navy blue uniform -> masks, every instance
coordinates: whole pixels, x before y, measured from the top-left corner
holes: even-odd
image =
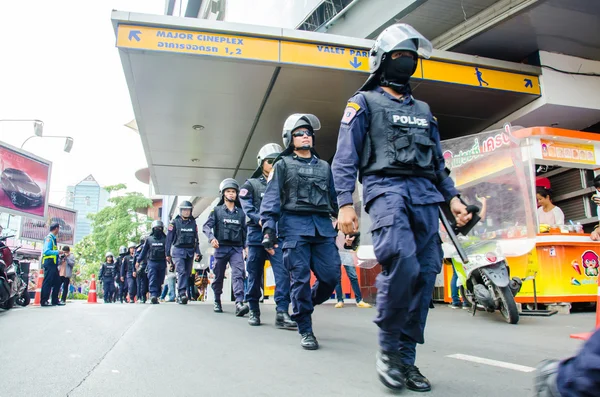
[[[167,265],[166,260],[166,254],[165,245],[166,237],[162,232],[159,236],[152,235],[147,238],[143,247],[138,257],[138,261],[143,262],[147,262],[147,266],[146,266],[148,279],[150,296],[158,298],[161,294],[162,285],[165,277]]]
[[[130,303],[134,302],[135,298],[137,294],[137,284],[136,279],[133,274],[136,272],[134,264],[135,264],[135,255],[126,254],[122,259],[120,275],[124,279],[126,287],[127,292],[129,296]]]
[[[400,352],[403,364],[414,365],[416,354],[416,343],[424,343],[423,335],[430,301],[432,296],[436,274],[441,271],[442,259],[441,243],[439,238],[438,205],[458,194],[451,179],[447,178],[437,184],[427,177],[392,175],[384,173],[363,175],[362,180],[365,209],[372,221],[372,236],[375,255],[383,270],[377,277],[377,304],[378,314],[374,322],[380,327],[379,340],[382,351]],[[340,207],[351,204],[358,168],[365,165],[364,148],[370,144],[367,140],[372,114],[369,110],[364,94],[359,93],[350,99],[340,129],[336,153],[332,167]],[[428,119],[402,119],[409,122],[420,123],[420,128],[429,128],[434,172],[442,173],[444,165],[437,123],[428,110]],[[378,87],[372,91],[396,106],[405,106],[410,112],[415,100],[409,94],[399,101]]]
[[[329,215],[319,213],[301,212],[294,212],[282,209],[287,168],[284,160],[278,160],[273,167],[272,178],[267,187],[261,206],[260,218],[264,229],[277,230],[280,246],[283,251],[283,260],[285,268],[290,272],[291,282],[291,299],[293,311],[292,319],[297,322],[299,334],[304,334],[312,331],[312,324],[311,315],[314,310],[314,306],[323,303],[331,297],[339,278],[341,262],[335,241],[337,234],[333,227],[332,221]],[[326,203],[337,213],[336,193],[333,181],[329,170],[329,185],[324,187],[328,190],[331,203]],[[316,166],[320,160],[315,156],[304,160],[293,153],[293,159],[301,162],[308,166]],[[311,269],[317,279],[311,290],[310,281]]]
[[[194,218],[190,216],[188,219],[184,219],[179,215],[171,221],[168,228],[166,247],[167,256],[171,256],[176,268],[178,283],[177,287],[179,296],[186,296],[194,258],[196,254],[200,255],[197,224]]]
[[[584,345],[581,350],[576,356],[561,362],[558,369],[558,375],[556,379],[556,384],[561,397],[593,397],[598,395],[600,388],[600,330],[596,330],[590,338]]]
[[[261,282],[264,276],[264,266],[267,258],[270,262],[275,280],[275,290],[274,297],[277,311],[287,313],[290,305],[290,275],[283,263],[283,254],[280,247],[276,248],[274,255],[269,255],[262,245],[263,233],[259,225],[260,217],[260,207],[267,184],[267,179],[263,176],[254,179],[254,183],[262,187],[257,191],[251,182],[247,181],[240,190],[240,200],[244,210],[249,219],[247,240],[248,252],[248,257],[246,269],[248,273],[248,285],[246,299],[252,311],[259,311],[259,301],[261,297]]]
[[[244,267],[243,252],[245,241],[246,228],[245,215],[242,209],[236,206],[231,212],[227,207],[225,203],[213,209],[203,227],[203,231],[209,242],[216,238],[219,243],[219,247],[215,249],[214,254],[215,261],[213,270],[215,277],[212,286],[216,302],[220,302],[226,265],[230,264],[232,276],[232,287],[234,294],[236,303],[242,303],[244,299],[244,282],[245,274]],[[219,219],[218,222],[214,213],[221,207],[220,213],[230,216],[233,220],[240,220],[236,227],[239,231],[239,235],[235,236],[228,233],[226,237],[224,231],[222,236],[215,236],[214,233],[218,233],[218,228],[226,228],[226,219]]]
[[[113,296],[115,292],[115,285],[117,274],[116,264],[114,261],[110,263],[107,262],[103,264],[100,270],[98,279],[102,280],[103,285],[104,297],[105,303],[113,302]]]
[[[61,282],[58,270],[58,259],[59,253],[57,245],[57,238],[53,233],[49,233],[45,239],[43,249],[42,264],[44,272],[44,278],[41,291],[41,303],[45,305],[51,296],[51,304],[56,306],[59,302],[59,294]]]

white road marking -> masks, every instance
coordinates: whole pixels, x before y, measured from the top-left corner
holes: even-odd
[[[119,373],[119,371],[115,369],[114,370],[113,368],[112,373]]]
[[[493,366],[509,369],[517,371],[529,373],[535,371],[535,368],[506,362],[489,359],[473,356],[461,354],[454,354],[446,356],[447,357],[466,361]]]

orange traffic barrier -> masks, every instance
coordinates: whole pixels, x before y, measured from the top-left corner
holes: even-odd
[[[43,268],[41,268],[39,273],[35,292],[34,302],[32,306],[40,306],[41,304],[41,291],[44,278],[44,273]]]
[[[90,304],[96,304],[97,302],[97,295],[96,286],[95,273],[90,276],[92,277],[89,291],[88,295],[88,299],[87,303]]]
[[[600,277],[598,277],[598,291],[597,298],[596,313],[595,330],[596,330],[600,329]],[[590,337],[594,332],[587,332],[585,333],[572,334],[571,333],[570,338],[575,339],[588,340]]]

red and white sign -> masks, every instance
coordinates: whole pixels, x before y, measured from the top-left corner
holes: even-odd
[[[28,152],[13,147],[0,141],[0,212],[7,212],[16,215],[29,217],[41,220],[45,220],[47,214],[51,169],[51,162],[38,157]]]
[[[71,209],[50,204],[48,207],[48,214],[45,221],[23,217],[21,226],[20,237],[21,239],[33,241],[43,241],[49,232],[49,226],[55,222],[60,225],[59,234],[57,238],[57,243],[61,245],[74,245],[74,239],[76,224],[77,211]]]

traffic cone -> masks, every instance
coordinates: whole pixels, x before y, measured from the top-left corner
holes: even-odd
[[[40,306],[41,304],[41,291],[44,278],[44,272],[41,268],[38,276],[36,288],[35,293],[34,302],[32,306]]]
[[[97,295],[96,286],[95,273],[90,276],[92,277],[89,291],[88,295],[88,299],[87,303],[90,304],[96,304],[97,302]]]
[[[596,330],[600,329],[600,277],[598,277],[598,289],[597,300],[596,313],[595,330]],[[573,339],[588,340],[590,337],[594,332],[588,332],[584,333],[572,334],[569,337]]]

